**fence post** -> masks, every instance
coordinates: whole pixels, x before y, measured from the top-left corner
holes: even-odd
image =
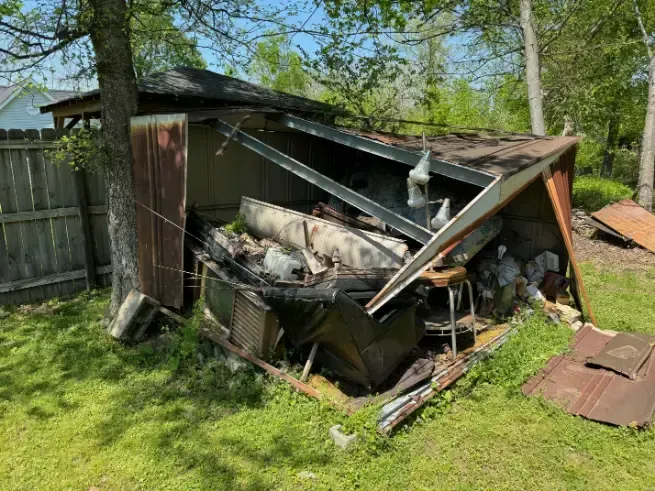
[[[86,285],[88,291],[96,288],[96,275],[92,241],[91,237],[89,219],[88,206],[85,179],[86,174],[84,170],[80,169],[72,172],[73,177],[75,184],[81,228],[82,230],[85,261],[85,265]]]

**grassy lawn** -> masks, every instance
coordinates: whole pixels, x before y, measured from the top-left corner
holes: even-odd
[[[571,334],[566,328],[546,324],[540,317],[533,317],[495,356],[472,372],[451,391],[431,403],[415,420],[390,439],[375,436],[372,411],[365,412],[346,423],[362,436],[360,445],[346,452],[334,448],[327,433],[331,425],[346,422],[346,417],[325,405],[290,391],[288,387],[251,369],[234,374],[218,363],[199,358],[193,325],[173,337],[170,344],[124,347],[107,338],[99,322],[108,298],[101,296],[91,299],[81,297],[61,305],[56,315],[17,312],[0,321],[0,489],[356,489],[650,489],[655,478],[655,430],[618,429],[572,417],[545,401],[522,397],[519,386],[553,354],[565,349]],[[655,271],[615,274],[585,263],[583,270],[601,328],[655,333]]]

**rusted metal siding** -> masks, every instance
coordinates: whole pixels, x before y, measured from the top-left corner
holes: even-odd
[[[624,236],[628,237],[643,247],[655,253],[655,216],[639,205],[631,200],[623,200],[610,205],[592,214],[592,217],[598,220]]]
[[[593,323],[597,324],[589,299],[575,254],[573,246],[573,238],[571,220],[572,205],[571,200],[572,183],[574,172],[574,165],[577,147],[573,147],[565,152],[560,159],[543,170],[542,177],[548,191],[569,257],[572,268],[571,279],[571,290],[577,307],[582,310],[580,293],[585,304],[586,310]]]
[[[246,196],[310,214],[315,203],[328,199],[325,192],[233,141],[221,157],[215,155],[225,138],[215,130],[205,125],[189,125],[189,156],[187,193],[189,206],[195,205],[198,210],[223,220],[231,221],[239,209],[241,196]],[[255,137],[309,166],[329,175],[335,158],[334,146],[303,134],[248,131]]]
[[[131,135],[134,160],[135,191],[137,202],[137,228],[140,283],[142,292],[157,299],[164,305],[181,308],[183,300],[183,252],[186,198],[187,144],[187,114],[143,116],[132,118],[132,131]],[[157,216],[153,211],[169,220],[172,224]]]
[[[567,412],[594,420],[617,425],[630,425],[643,426],[651,421],[655,410],[655,368],[652,354],[642,366],[634,380],[612,371],[593,367],[585,363],[585,357],[598,355],[614,336],[587,325],[576,334],[571,355],[553,357],[544,369],[525,383],[522,389],[524,394],[542,396],[561,405]]]

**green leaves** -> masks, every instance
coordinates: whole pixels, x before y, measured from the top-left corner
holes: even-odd
[[[104,168],[107,157],[103,147],[100,130],[93,128],[83,128],[62,137],[56,141],[53,149],[45,151],[47,157],[56,165],[68,165],[75,171],[82,169],[93,171],[98,171]]]

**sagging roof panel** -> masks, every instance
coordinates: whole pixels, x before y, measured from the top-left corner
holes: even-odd
[[[579,141],[579,137],[541,137],[525,134],[509,134],[501,136],[493,136],[476,133],[456,133],[440,136],[426,137],[426,148],[431,151],[431,157],[499,176],[509,176],[555,153],[574,145]],[[409,151],[419,152],[423,149],[422,137],[418,136],[340,128],[345,132]]]

